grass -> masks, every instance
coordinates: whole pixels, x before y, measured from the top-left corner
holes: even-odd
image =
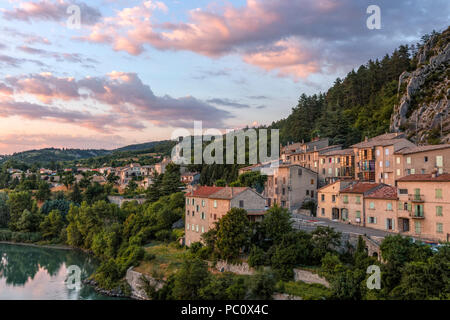
[[[164,279],[173,274],[179,269],[182,264],[186,249],[179,248],[176,243],[151,243],[144,248],[147,253],[155,256],[155,258],[149,261],[142,261],[138,267],[134,268],[135,271],[149,275],[155,278]]]
[[[311,284],[306,283],[301,281],[292,281],[288,282],[279,282],[277,285],[277,289],[279,292],[301,297],[304,300],[323,300],[330,299],[331,295],[331,291],[323,285],[315,283]]]

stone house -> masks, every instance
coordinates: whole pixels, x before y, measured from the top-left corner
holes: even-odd
[[[201,241],[201,235],[214,227],[216,222],[228,213],[231,208],[244,208],[249,214],[249,219],[253,221],[261,219],[265,212],[265,200],[262,195],[250,188],[244,187],[217,187],[201,186],[185,195],[186,200],[185,223],[185,244],[189,246],[191,243]]]

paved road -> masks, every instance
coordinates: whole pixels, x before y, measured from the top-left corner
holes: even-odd
[[[396,233],[364,227],[357,226],[334,221],[318,217],[312,217],[304,215],[298,214],[293,214],[294,228],[301,230],[311,231],[320,226],[329,226],[343,233],[351,233],[379,237],[384,237],[388,235],[394,235],[398,233]]]

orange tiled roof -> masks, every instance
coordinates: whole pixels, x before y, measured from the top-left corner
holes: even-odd
[[[393,200],[398,199],[397,194],[397,188],[394,187],[389,185],[384,185],[384,186],[368,193],[365,197],[367,198],[374,199],[388,199]]]
[[[200,197],[203,198],[209,197],[210,195],[226,187],[207,186],[201,186],[194,190],[194,191],[187,194],[186,196]]]
[[[396,180],[398,181],[411,182],[424,182],[428,181],[435,182],[450,182],[450,174],[448,173],[442,173],[444,174],[440,174],[435,177],[432,176],[432,174],[414,174],[403,177],[399,179]]]
[[[382,184],[378,183],[360,182],[346,188],[342,190],[341,189],[341,193],[365,193],[371,190],[380,186]]]

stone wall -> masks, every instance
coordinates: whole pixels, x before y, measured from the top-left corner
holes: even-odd
[[[316,274],[306,270],[296,269],[294,269],[294,275],[295,281],[302,281],[309,284],[314,283],[318,283],[323,285],[329,288],[330,286],[328,282],[328,281]]]
[[[141,278],[144,274],[134,271],[132,267],[127,270],[126,277],[126,282],[130,285],[131,289],[131,297],[135,299],[142,300],[150,300],[146,293],[143,289],[143,286]],[[147,275],[143,276],[149,281],[151,285],[155,285],[158,290],[162,288],[163,282],[155,279]]]
[[[244,262],[241,264],[230,264],[225,261],[218,261],[215,267],[218,271],[223,272],[230,272],[241,275],[253,275],[256,271],[247,264],[249,263]]]

